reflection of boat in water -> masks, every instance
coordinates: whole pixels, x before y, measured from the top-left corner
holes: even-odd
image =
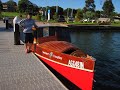
[[[94,58],[82,52],[81,50],[70,43],[65,41],[58,41],[57,36],[55,33],[56,30],[50,30],[50,27],[47,31],[48,34],[52,34],[44,37],[45,34],[42,34],[47,30],[43,28],[41,31],[43,33],[40,33],[41,35],[38,35],[39,33],[39,31],[36,35],[41,36],[37,38],[37,44],[34,44],[32,48],[32,49],[37,56],[44,62],[54,69],[70,81],[80,88],[80,89],[85,90],[92,90],[93,81],[94,73],[94,68],[95,62]]]

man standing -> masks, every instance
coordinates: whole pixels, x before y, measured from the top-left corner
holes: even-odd
[[[32,15],[33,14],[29,13],[27,14],[27,18],[23,20],[22,19],[19,23],[19,25],[23,27],[23,32],[25,35],[25,43],[26,53],[27,53],[31,52],[31,48],[33,43],[34,35],[33,37],[33,32],[32,28],[35,27],[37,27],[37,25],[36,25],[34,20],[32,19]]]

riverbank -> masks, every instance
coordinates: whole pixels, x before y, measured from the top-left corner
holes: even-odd
[[[61,25],[61,24],[65,26],[66,25],[72,25],[72,26],[76,25],[74,26],[78,25],[77,26],[81,25],[85,26],[83,25],[90,26],[97,26],[95,25],[100,26],[102,25],[100,25],[95,22],[94,23],[90,22],[70,22],[66,23],[68,22],[60,23],[53,20],[48,21],[50,22],[43,21],[39,21],[39,22],[48,23],[56,24],[56,23]],[[8,18],[12,19],[16,16],[21,15],[19,14],[23,15],[23,19],[24,17],[25,19],[26,15],[25,13],[11,12],[1,12],[2,17],[10,17]],[[120,21],[116,22],[112,22],[110,26],[114,26],[112,27],[116,26],[114,27],[120,27]],[[36,16],[33,16],[33,19],[36,19]],[[109,26],[108,24],[107,26]],[[2,18],[1,17],[1,19],[2,19]]]
[[[77,30],[88,31],[120,31],[120,26],[116,26],[108,25],[69,25],[67,26],[73,30]]]
[[[55,26],[68,27],[70,31],[71,30],[75,30],[88,31],[120,31],[120,26],[110,25],[98,25],[92,24],[94,25],[89,25],[81,24],[83,25],[75,24],[77,25],[72,24],[62,23],[56,23],[46,22],[42,22],[36,21],[36,24],[40,27],[45,26],[49,26],[47,27],[51,26]],[[9,22],[10,26],[13,25],[12,20],[14,19],[9,19]],[[0,21],[2,21],[1,19]]]
[[[62,27],[68,27],[70,31],[71,30],[75,30],[88,31],[120,31],[120,26],[106,25],[83,25],[85,24],[81,25],[68,24],[64,23],[55,23],[41,22],[36,22],[36,23],[39,27],[46,26],[62,26],[60,27],[64,26]]]

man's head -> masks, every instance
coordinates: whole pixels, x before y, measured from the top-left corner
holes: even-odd
[[[27,19],[31,19],[32,17],[32,13],[28,13],[27,15]]]

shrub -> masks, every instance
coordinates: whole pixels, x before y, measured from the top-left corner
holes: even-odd
[[[36,20],[41,21],[41,16],[42,18],[41,14],[37,14],[36,16]]]
[[[0,11],[0,20],[2,17],[2,13]]]

